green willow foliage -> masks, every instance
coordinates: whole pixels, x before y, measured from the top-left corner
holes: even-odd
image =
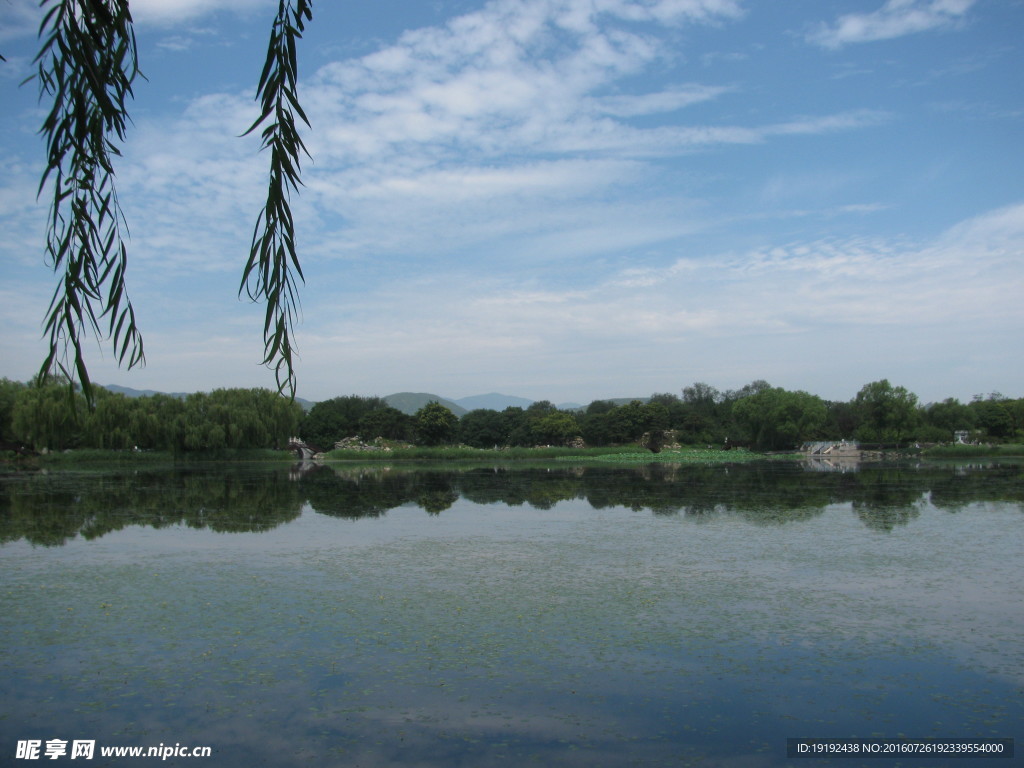
[[[267,307],[264,330],[265,352],[263,364],[273,368],[279,391],[289,390],[294,395],[296,382],[294,372],[292,334],[299,307],[296,279],[304,280],[296,252],[294,223],[290,208],[290,197],[300,184],[300,152],[309,155],[295,125],[295,114],[309,127],[309,122],[297,99],[297,75],[296,42],[301,36],[305,22],[312,19],[312,0],[300,0],[295,4],[281,0],[271,35],[266,62],[258,87],[258,96],[263,98],[261,115],[245,133],[250,133],[270,118],[270,122],[262,132],[262,147],[271,151],[270,179],[267,200],[254,229],[249,259],[244,270],[239,293],[244,290],[252,300],[266,299]]]
[[[82,350],[82,337],[89,329],[98,336],[112,337],[117,360],[131,368],[145,361],[143,344],[125,288],[127,253],[123,235],[128,231],[115,190],[112,158],[121,154],[116,142],[123,142],[128,118],[126,100],[132,96],[132,84],[139,74],[136,43],[128,3],[99,0],[68,0],[50,4],[39,31],[44,43],[35,60],[41,100],[52,97],[52,107],[40,129],[47,142],[47,162],[37,194],[51,181],[52,194],[46,249],[53,270],[64,275],[52,298],[45,323],[50,347],[40,373],[47,376],[56,369],[71,381],[77,377],[90,399],[92,390]],[[101,330],[100,321],[106,318],[106,331]]]
[[[302,417],[302,406],[278,393],[264,389],[221,389],[208,393],[195,393],[183,399],[160,394],[149,397],[132,398],[97,387],[91,409],[80,391],[73,396],[72,407],[67,407],[67,382],[53,381],[47,384],[21,388],[15,396],[11,417],[11,431],[18,442],[37,449],[62,450],[72,448],[127,450],[133,449],[178,452],[234,449],[285,448],[290,437],[295,434]]]
[[[51,105],[40,131],[46,141],[47,159],[38,194],[49,185],[52,193],[46,247],[49,264],[63,276],[51,300],[45,323],[50,345],[39,375],[41,383],[58,373],[70,382],[72,397],[77,379],[90,407],[95,399],[81,343],[88,333],[111,339],[118,362],[132,368],[145,362],[143,340],[126,287],[128,228],[115,190],[113,158],[119,156],[129,118],[127,106],[135,79],[141,75],[129,0],[40,0],[45,14],[38,33],[42,43],[35,61],[41,101]],[[296,250],[290,196],[301,185],[299,156],[306,151],[296,127],[295,116],[309,124],[297,98],[297,41],[312,15],[312,0],[280,0],[257,93],[262,113],[243,136],[264,125],[262,147],[272,151],[267,202],[258,217],[240,287],[253,301],[267,301],[264,364],[274,370],[279,392],[295,393],[293,328],[299,310],[297,283],[303,278]]]

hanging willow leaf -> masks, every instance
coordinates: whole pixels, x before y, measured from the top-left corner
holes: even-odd
[[[297,282],[304,279],[295,248],[294,224],[290,206],[291,195],[302,183],[299,175],[301,154],[309,155],[296,127],[295,115],[309,127],[309,122],[297,99],[297,75],[296,42],[301,36],[305,23],[312,18],[312,0],[280,0],[278,13],[272,29],[266,59],[257,90],[257,97],[261,102],[261,114],[243,135],[248,135],[269,120],[262,132],[262,149],[270,149],[269,187],[265,206],[258,216],[253,235],[249,258],[244,270],[239,290],[254,301],[265,300],[267,305],[264,331],[265,353],[263,364],[274,369],[279,392],[289,389],[291,397],[295,395],[294,347],[292,340],[294,325],[300,309]]]
[[[52,194],[46,245],[47,258],[55,273],[63,273],[49,305],[44,326],[49,338],[49,350],[38,376],[42,381],[59,371],[72,385],[78,380],[90,405],[94,396],[81,344],[85,335],[112,338],[116,359],[130,369],[145,362],[143,343],[125,287],[127,226],[115,190],[112,157],[121,155],[115,140],[124,141],[128,118],[126,102],[132,95],[132,82],[140,74],[137,61],[137,47],[127,0],[42,0],[41,6],[47,9],[38,34],[43,43],[34,61],[40,92],[40,102],[52,98],[52,107],[39,130],[46,140],[47,160],[37,194],[41,195],[49,182]]]

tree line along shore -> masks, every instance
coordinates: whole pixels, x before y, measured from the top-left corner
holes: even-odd
[[[226,450],[285,449],[295,436],[321,451],[331,451],[341,440],[360,445],[495,448],[626,446],[654,442],[681,446],[746,447],[756,451],[788,451],[810,441],[847,439],[885,447],[956,442],[998,444],[1024,442],[1024,398],[1011,399],[996,392],[964,404],[953,398],[922,405],[915,394],[884,379],[864,385],[851,401],[828,401],[803,391],[789,391],[758,380],[738,390],[720,391],[704,383],[626,403],[598,400],[581,409],[563,410],[546,401],[501,410],[475,409],[459,417],[435,401],[410,414],[401,412],[379,397],[348,395],[321,401],[307,411],[295,402],[268,389],[222,389],[180,397],[161,394],[132,398],[97,387],[92,407],[63,381],[26,384],[0,378],[0,442],[4,451],[41,452],[81,449],[157,451],[180,453]]]

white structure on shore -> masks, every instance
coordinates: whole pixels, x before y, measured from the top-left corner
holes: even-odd
[[[849,457],[858,457],[860,453],[859,443],[844,440],[839,441],[822,441],[805,443],[802,448],[802,452],[807,456],[812,457],[828,458]]]

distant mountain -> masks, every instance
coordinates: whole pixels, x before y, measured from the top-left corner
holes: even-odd
[[[139,390],[118,385],[99,385],[103,388],[111,392],[125,395],[130,398],[149,397],[160,394],[181,399],[185,398],[191,393],[173,393],[161,392],[153,390]]]
[[[509,407],[528,408],[534,401],[529,399],[496,393],[472,396],[453,401],[467,410],[484,409],[502,411]]]
[[[600,402],[609,402],[616,406],[626,405],[635,400],[645,404],[651,399],[648,397],[629,397],[627,398],[601,398]],[[564,402],[557,405],[558,409],[565,411],[584,411],[588,406],[572,402]]]
[[[536,401],[526,398],[496,393],[471,396],[453,400],[430,393],[401,392],[388,395],[382,398],[391,406],[409,415],[414,415],[418,410],[431,401],[436,401],[448,408],[460,418],[468,412],[475,409],[484,409],[502,411],[509,407],[527,408]],[[125,395],[130,398],[147,397],[159,394],[182,399],[193,393],[181,392],[170,393],[153,390],[140,390],[118,385],[100,385],[109,391]],[[557,407],[562,410],[579,410],[585,406],[575,403],[560,403]],[[317,403],[297,397],[295,399],[307,412]],[[617,404],[624,404],[636,399],[646,402],[649,398],[618,398],[611,401]]]
[[[626,405],[636,400],[642,403],[647,403],[650,399],[650,397],[629,397],[627,398],[605,398],[602,400],[612,403],[617,406]]]
[[[148,397],[160,394],[180,399],[187,398],[190,393],[169,393],[152,390],[139,390],[118,385],[98,385],[111,392],[122,394],[129,398]],[[305,411],[309,411],[315,403],[301,398],[296,397],[295,401],[300,404]]]
[[[413,415],[421,408],[432,401],[436,401],[453,412],[456,416],[460,417],[467,413],[467,409],[452,401],[434,394],[426,393],[419,393],[403,392],[389,395],[383,398],[389,405],[406,414]]]

